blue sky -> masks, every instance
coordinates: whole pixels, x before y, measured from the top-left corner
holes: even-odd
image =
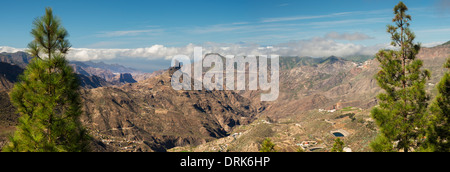
[[[136,57],[140,59],[168,59],[176,53],[190,52],[189,48],[193,46],[209,46],[208,52],[221,47],[253,47],[275,46],[294,49],[290,51],[283,51],[284,55],[317,56],[363,54],[373,53],[374,49],[382,47],[389,43],[389,36],[385,31],[393,16],[392,9],[399,1],[383,0],[336,1],[264,0],[168,0],[160,1],[150,0],[144,1],[128,0],[10,0],[1,2],[0,6],[2,27],[0,27],[0,47],[23,49],[32,39],[29,33],[31,29],[31,24],[34,18],[43,15],[45,7],[52,7],[55,14],[61,18],[70,35],[69,39],[73,45],[74,50],[71,57],[76,60],[110,60]],[[427,45],[434,45],[450,40],[450,0],[407,0],[403,2],[410,8],[409,12],[412,16],[411,28],[417,35],[417,41]],[[118,52],[117,49],[126,49],[135,51]],[[257,50],[246,49],[245,53],[251,53]],[[342,49],[342,51],[334,51],[330,49]]]

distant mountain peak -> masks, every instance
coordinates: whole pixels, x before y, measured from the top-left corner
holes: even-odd
[[[135,83],[137,82],[130,73],[121,73],[119,78],[119,82],[122,83]]]
[[[326,58],[322,61],[319,63],[328,63],[332,64],[337,62],[346,61],[346,60],[335,56],[331,56],[327,58]]]
[[[104,62],[100,61],[101,62],[87,61],[83,62],[79,61],[71,61],[71,63],[79,65],[83,65],[85,67],[90,67],[103,69],[108,70],[114,73],[143,73],[133,68],[123,66],[119,64],[108,64]]]

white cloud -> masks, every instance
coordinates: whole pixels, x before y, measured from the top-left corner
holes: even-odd
[[[333,55],[338,56],[361,55],[373,55],[380,49],[389,47],[389,44],[381,44],[370,46],[366,46],[359,44],[338,42],[327,37],[336,37],[344,39],[356,39],[359,37],[365,37],[358,34],[336,34],[338,35],[328,34],[324,37],[316,37],[309,39],[288,42],[275,45],[266,46],[262,46],[258,44],[246,43],[223,43],[207,42],[201,45],[189,44],[185,46],[175,47],[167,47],[163,45],[155,45],[143,48],[127,49],[101,49],[79,48],[71,48],[67,57],[70,60],[84,61],[95,60],[103,60],[126,59],[130,58],[134,59],[157,60],[168,60],[177,55],[186,55],[192,57],[194,48],[198,46],[203,48],[203,54],[210,53],[218,53],[224,55],[234,55],[238,56],[247,55],[267,55],[276,54],[282,56],[300,56],[325,57]],[[10,47],[0,47],[0,51],[13,52],[24,50]]]
[[[170,59],[173,55],[184,54],[188,55],[192,54],[194,46],[193,44],[189,44],[184,47],[166,47],[162,45],[154,45],[150,47],[143,48],[129,49],[97,49],[77,48],[73,48],[69,51],[68,58],[70,60],[84,61],[93,60],[109,60],[119,58],[134,58],[157,59]]]
[[[204,34],[208,33],[225,32],[229,32],[239,30],[249,30],[247,29],[251,26],[240,24],[216,24],[218,25],[214,25],[199,27],[195,27],[190,29],[186,29],[187,32],[194,34]]]
[[[23,51],[26,49],[22,48],[16,48],[5,46],[0,46],[0,53],[4,52],[9,53],[14,53],[19,51]]]
[[[122,41],[99,41],[101,42],[92,43],[94,44],[87,45],[87,48],[94,48],[111,47],[118,46],[128,44],[128,42]]]
[[[432,42],[426,43],[422,43],[422,47],[432,47],[443,44],[445,42],[439,41],[437,42]]]
[[[427,33],[442,34],[440,33],[444,34],[450,32],[450,28],[440,28],[436,29],[428,29],[415,31],[418,33]]]
[[[317,37],[307,40],[294,41],[292,42],[282,44],[282,46],[287,48],[279,50],[280,55],[292,55],[305,56],[320,57],[324,57],[333,55],[338,56],[361,55],[374,55],[379,49],[388,47],[386,45],[382,45],[366,46],[358,44],[348,43],[340,43],[333,40],[323,38],[319,37]]]
[[[439,15],[446,16],[449,14],[450,14],[450,1],[446,0],[439,0],[435,3],[435,7],[433,8],[438,9],[435,11],[438,11]]]
[[[341,12],[328,14],[322,15],[315,15],[295,16],[278,17],[274,18],[264,18],[260,21],[264,23],[271,22],[283,22],[292,21],[303,20],[312,19],[329,18],[333,18],[347,16],[367,16],[374,16],[372,15],[380,16],[380,14],[388,14],[392,10],[390,9],[381,9],[377,10],[359,11]]]
[[[353,41],[362,40],[373,39],[373,37],[371,37],[365,34],[357,32],[355,33],[345,33],[341,34],[336,32],[331,32],[327,34],[326,33],[325,38],[336,40],[342,40]]]
[[[373,18],[355,19],[349,19],[339,20],[327,21],[313,22],[306,24],[312,26],[313,26],[317,28],[326,28],[335,27],[341,25],[345,26],[354,25],[368,24],[379,23],[383,23],[392,19],[389,17],[385,17],[379,18],[381,17],[375,17],[377,18]]]
[[[203,48],[203,54],[210,53],[218,53],[224,55],[234,55],[238,56],[247,55],[266,55],[275,54],[283,56],[301,56],[324,57],[333,55],[337,56],[362,55],[373,55],[380,49],[390,46],[386,44],[380,44],[372,46],[365,46],[358,44],[337,42],[333,40],[320,37],[316,37],[308,40],[293,41],[271,46],[263,46],[256,44],[239,43],[235,44],[229,44],[209,42],[199,45],[190,44],[180,47],[168,47],[161,45],[154,45],[150,47],[131,49],[89,49],[73,48],[69,53],[68,58],[71,60],[85,61],[90,60],[109,60],[119,58],[138,58],[155,60],[158,59],[164,59],[168,60],[177,55],[185,55],[192,56],[194,47],[198,46]]]
[[[101,32],[95,36],[102,37],[112,37],[129,36],[137,36],[143,34],[158,34],[164,31],[161,29],[148,29],[146,30],[134,30],[116,31],[107,31]]]
[[[264,23],[271,22],[281,22],[290,21],[303,20],[310,19],[327,18],[341,16],[352,14],[354,12],[343,12],[339,13],[334,13],[326,15],[319,15],[301,16],[291,16],[287,17],[271,18],[267,18],[261,20],[263,21],[260,21]]]

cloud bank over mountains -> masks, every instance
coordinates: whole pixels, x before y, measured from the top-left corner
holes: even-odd
[[[306,56],[315,57],[340,56],[365,55],[374,55],[380,49],[385,48],[389,48],[389,44],[379,44],[370,46],[366,46],[352,42],[353,41],[372,39],[370,36],[360,33],[343,34],[331,32],[322,37],[316,37],[309,39],[287,42],[269,46],[242,42],[238,43],[223,43],[207,42],[200,45],[196,45],[191,43],[185,46],[173,47],[169,47],[162,45],[154,45],[149,47],[129,49],[102,49],[80,48],[72,48],[68,55],[68,60],[84,61],[95,60],[134,59],[157,60],[169,60],[176,55],[186,55],[192,57],[193,53],[194,47],[203,47],[203,54],[210,53],[218,53],[224,55],[234,55],[238,56],[249,55],[269,55],[273,54],[283,56]],[[24,51],[25,49],[21,48],[5,47],[0,47],[0,52],[11,52]],[[335,40],[343,40],[348,42],[339,42]]]

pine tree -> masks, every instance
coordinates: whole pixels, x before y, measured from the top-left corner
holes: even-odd
[[[425,86],[426,82],[430,77],[430,72],[427,70],[420,70],[424,63],[420,60],[415,58],[420,49],[420,45],[413,42],[415,38],[415,34],[409,29],[411,18],[406,12],[408,9],[403,2],[399,2],[394,8],[395,17],[393,19],[394,25],[387,25],[387,32],[391,34],[391,45],[395,47],[395,50],[381,50],[376,54],[376,58],[380,63],[381,70],[377,73],[376,78],[378,84],[385,92],[378,95],[379,102],[379,106],[372,109],[371,113],[380,129],[377,137],[370,145],[374,151],[398,151],[402,150],[406,152],[417,149],[422,142],[425,129],[429,96],[425,93]]]
[[[70,43],[66,38],[69,34],[61,25],[60,19],[54,16],[51,8],[47,8],[44,16],[35,19],[31,33],[35,39],[28,46],[28,51],[34,57],[20,77],[20,82],[16,83],[10,94],[11,101],[21,115],[15,134],[9,138],[10,142],[4,149],[4,151],[37,152],[60,152],[67,151],[71,152],[84,151],[88,151],[88,146],[89,138],[79,119],[81,112],[81,100],[78,92],[79,84],[75,74],[65,58],[65,56],[70,48]]]
[[[424,146],[426,151],[450,152],[450,72],[446,72],[437,86],[438,94],[435,98],[430,106],[431,118],[427,138],[427,144],[428,145]],[[450,69],[450,58],[448,58],[447,62],[444,66],[445,68]]]
[[[340,140],[342,139],[338,138],[336,140],[335,138],[335,143],[334,143],[332,148],[331,151],[332,152],[343,152],[344,146],[344,142]]]
[[[296,151],[297,152],[305,152],[305,151],[302,147],[298,147]]]
[[[262,143],[260,150],[260,152],[276,152],[275,148],[275,144],[273,143],[272,142],[270,138],[266,138]]]

